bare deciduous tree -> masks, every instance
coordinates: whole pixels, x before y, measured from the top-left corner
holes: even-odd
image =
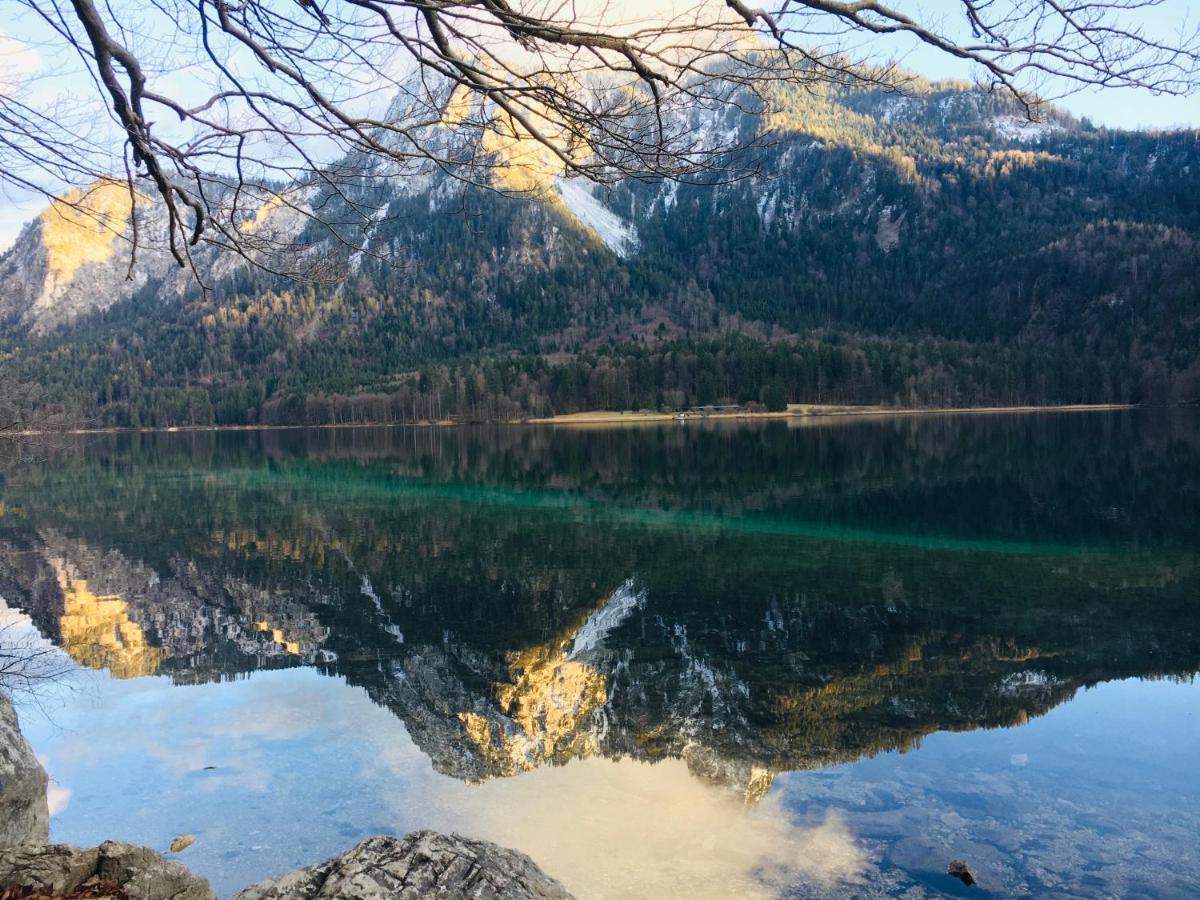
[[[114,0],[10,0],[45,33],[38,46],[55,58],[72,54],[92,96],[102,98],[112,123],[96,121],[94,109],[39,101],[39,93],[0,85],[0,179],[46,194],[111,178],[128,190],[133,246],[139,242],[137,206],[148,196],[166,210],[160,236],[181,267],[204,241],[264,264],[281,239],[262,224],[264,210],[286,209],[298,220],[318,221],[344,242],[382,216],[357,190],[365,173],[406,179],[434,169],[500,190],[522,191],[532,185],[510,173],[521,165],[608,182],[631,176],[684,179],[722,172],[738,138],[698,133],[687,115],[699,107],[762,104],[776,83],[864,82],[902,88],[906,75],[878,57],[880,39],[927,45],[972,64],[984,83],[1013,94],[1032,113],[1047,94],[1079,86],[1133,87],[1175,94],[1191,93],[1200,79],[1200,40],[1193,29],[1165,37],[1143,32],[1138,17],[1164,0],[941,0],[939,14],[928,16],[907,0],[778,0],[762,9],[741,0],[655,0],[649,3],[570,0],[141,0],[123,5]],[[98,219],[83,193],[68,202]]]

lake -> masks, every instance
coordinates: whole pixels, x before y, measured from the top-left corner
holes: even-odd
[[[1200,879],[1200,686],[1200,413],[1186,410],[678,424],[585,430],[517,426],[99,435],[8,447],[0,509],[0,592],[9,633],[34,632],[61,649],[67,675],[17,698],[25,732],[51,775],[52,839],[81,845],[119,838],[164,850],[177,834],[197,837],[180,858],[225,896],[254,881],[326,859],[369,835],[427,828],[457,831],[523,850],[581,897],[876,896],[1193,896]],[[951,859],[966,860],[980,881],[970,889],[945,873]]]

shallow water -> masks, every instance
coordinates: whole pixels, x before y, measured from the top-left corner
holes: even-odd
[[[95,436],[51,448],[23,448],[6,470],[0,519],[0,589],[11,620],[64,648],[73,673],[19,701],[24,729],[51,774],[52,838],[82,844],[115,837],[163,848],[179,833],[198,839],[180,857],[225,895],[257,879],[322,860],[370,834],[429,827],[481,836],[524,850],[582,897],[968,894],[945,870],[951,858],[968,860],[981,880],[972,895],[1189,896],[1199,879],[1200,778],[1194,767],[1200,733],[1200,415],[1123,412],[622,429],[415,429]]]

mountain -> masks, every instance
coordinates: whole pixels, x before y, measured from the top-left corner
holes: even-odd
[[[763,141],[745,158],[729,159],[730,172],[755,174],[703,184],[629,182],[603,189],[529,165],[501,169],[506,186],[530,190],[518,200],[431,171],[400,180],[365,162],[353,202],[371,212],[366,238],[314,228],[284,206],[266,202],[248,225],[297,238],[337,277],[330,282],[288,282],[206,249],[197,256],[207,295],[160,250],[145,249],[130,269],[127,242],[53,207],[28,226],[0,261],[0,336],[6,349],[0,375],[38,384],[41,409],[101,425],[312,423],[445,418],[508,418],[593,408],[676,407],[715,403],[851,402],[942,405],[1106,401],[1191,402],[1200,396],[1200,132],[1110,132],[1052,109],[1036,124],[1024,120],[1009,97],[942,82],[903,96],[874,90],[780,88],[765,116],[732,108],[693,114],[697,134]],[[123,185],[95,186],[104,221],[127,233],[131,202]],[[162,227],[153,204],[138,198],[146,235]],[[338,216],[337,201],[311,188],[309,203]]]

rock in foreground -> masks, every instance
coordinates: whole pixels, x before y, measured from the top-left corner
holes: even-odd
[[[238,893],[234,900],[387,900],[416,900],[420,898],[477,898],[491,900],[557,900],[572,897],[560,883],[546,875],[527,855],[486,842],[421,830],[400,838],[381,836],[368,838],[344,854],[283,877],[260,882]]]
[[[86,885],[103,882],[120,890],[119,896],[133,900],[214,900],[215,896],[206,880],[192,874],[181,864],[167,860],[149,848],[119,842],[106,842],[97,848],[80,848],[64,845],[0,849],[0,889],[34,888],[53,896],[71,895]]]
[[[0,848],[44,844],[48,839],[47,775],[19,730],[16,713],[7,697],[0,690]]]

